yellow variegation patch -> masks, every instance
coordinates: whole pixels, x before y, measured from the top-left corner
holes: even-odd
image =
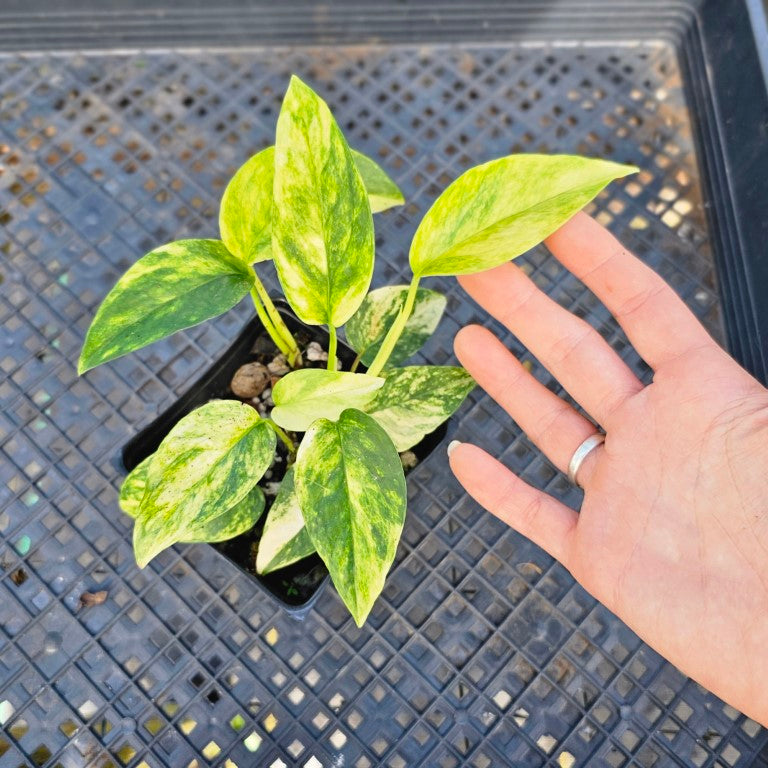
[[[249,264],[271,259],[271,230],[274,170],[274,147],[268,147],[254,155],[240,167],[229,182],[222,197],[219,214],[219,225],[222,241],[229,251],[243,261]]]
[[[299,317],[306,323],[340,326],[354,313],[365,296],[372,276],[374,253],[374,237],[371,210],[362,180],[343,135],[325,102],[294,75],[286,93],[278,120],[276,134],[272,252],[279,278],[287,299]]]
[[[136,466],[125,478],[121,486],[118,501],[121,510],[134,519],[138,513],[140,504],[146,490],[147,474],[149,466],[152,456],[150,455]]]
[[[345,408],[353,407],[362,408],[370,402],[375,392],[384,385],[384,379],[364,374],[318,369],[304,369],[291,372],[278,381],[271,394],[275,404],[270,417],[280,426],[291,431],[304,432],[318,418],[336,419]]]
[[[402,452],[415,445],[444,422],[451,414],[455,412],[475,385],[474,379],[462,368],[447,366],[410,366],[387,371],[384,386],[378,391],[366,410],[386,431],[398,450]]]
[[[372,291],[368,294],[358,310],[345,326],[346,339],[358,354],[363,364],[367,366],[371,364],[393,322],[405,304],[409,286],[386,286]],[[441,318],[446,305],[446,298],[436,291],[418,288],[413,309],[388,360],[388,365],[396,365],[415,354],[434,332]]]
[[[221,238],[227,248],[240,259],[249,264],[271,259],[271,232],[274,172],[274,145],[255,154],[239,168],[226,187],[220,206],[219,219]],[[368,196],[372,213],[381,212],[405,202],[401,191],[381,167],[370,158],[352,149],[352,158],[360,174]]]
[[[392,564],[405,519],[406,501],[406,484],[399,456],[387,434],[371,417],[355,409],[343,411],[337,422],[323,419],[316,421],[307,433],[299,449],[295,469],[295,483],[301,509],[310,538],[327,567],[338,592],[358,626],[362,626],[383,587],[387,573]]]
[[[212,543],[224,541],[247,532],[257,523],[264,511],[266,504],[264,493],[258,485],[254,485],[242,499],[225,511],[194,526],[185,536],[183,543],[207,542]]]
[[[378,164],[369,157],[353,149],[352,156],[361,177],[367,193],[372,213],[379,213],[404,203],[404,198],[401,191],[394,182]]]
[[[410,264],[416,276],[467,274],[486,270],[515,258],[540,242],[568,220],[613,180],[635,172],[638,168],[597,159],[566,155],[517,154],[491,161],[467,170],[441,194],[419,224],[410,249]]]
[[[253,282],[252,270],[230,254],[220,240],[180,240],[157,248],[138,260],[119,280],[101,304],[87,333],[78,365],[79,373],[140,348],[180,330],[214,317],[231,308],[247,295]]]
[[[258,547],[256,562],[256,573],[266,574],[292,564],[316,552],[305,526],[294,484],[294,468],[291,467],[284,476],[278,494],[267,515]]]
[[[215,517],[232,508],[245,497],[262,476],[272,461],[276,440],[274,431],[251,407],[232,400],[212,401],[193,411],[178,422],[162,442],[150,461],[146,477],[147,486],[135,522],[133,539],[135,556],[139,566],[143,567],[157,554],[174,543],[187,540]]]

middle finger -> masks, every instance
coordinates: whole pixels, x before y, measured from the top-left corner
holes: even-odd
[[[505,325],[527,347],[599,424],[607,428],[610,415],[622,402],[642,389],[642,384],[628,367],[593,327],[569,312],[547,296],[514,264],[509,263],[482,273],[461,276],[459,280],[463,288],[492,315]]]

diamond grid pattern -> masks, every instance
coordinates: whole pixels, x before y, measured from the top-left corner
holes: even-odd
[[[143,572],[132,561],[128,521],[116,510],[119,471],[113,460],[128,437],[171,403],[217,357],[248,316],[247,306],[77,379],[73,363],[94,308],[123,269],[161,240],[216,233],[217,200],[229,176],[246,157],[270,142],[287,77],[297,71],[325,94],[353,145],[379,159],[398,181],[409,203],[377,219],[377,284],[405,279],[408,243],[418,221],[443,186],[472,164],[513,151],[573,151],[637,163],[644,171],[600,196],[590,211],[674,285],[716,336],[722,336],[717,292],[680,74],[672,47],[508,47],[301,48],[224,54],[62,55],[0,58],[0,215],[2,252],[0,422],[0,712],[11,712],[0,736],[0,765],[231,766],[487,766],[500,765],[711,766],[750,765],[767,740],[764,730],[679,674],[578,586],[558,563],[475,506],[448,477],[442,457],[434,456],[409,477],[409,517],[394,571],[366,627],[357,630],[330,589],[312,614],[299,625],[209,547],[182,547],[162,554]],[[525,478],[573,505],[580,497],[487,397],[475,392],[460,415],[460,435],[488,447]],[[540,287],[595,326],[641,376],[648,372],[600,303],[539,248],[519,260]],[[467,321],[487,322],[558,393],[558,385],[516,341],[479,313],[450,280],[432,283],[448,294],[448,317],[420,356],[436,364],[452,360],[452,334]],[[80,607],[82,592],[108,590],[102,605]]]

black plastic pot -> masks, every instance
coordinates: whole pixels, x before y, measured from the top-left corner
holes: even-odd
[[[229,387],[233,375],[240,366],[255,359],[256,355],[252,351],[255,343],[265,332],[262,323],[255,316],[246,325],[221,358],[208,369],[182,397],[127,443],[121,452],[121,462],[124,469],[129,471],[154,452],[171,429],[183,416],[212,399],[234,397]],[[300,620],[305,617],[319,598],[329,578],[325,566],[317,555],[310,556],[286,568],[267,575],[258,575],[249,569],[251,538],[246,535],[228,541],[210,545],[277,599],[291,616]],[[292,333],[302,342],[316,341],[327,349],[328,336],[323,328],[304,324],[298,319],[285,301],[276,299],[275,305]],[[449,420],[411,449],[422,463],[447,436],[451,425]],[[340,340],[336,353],[347,371],[356,357],[354,351]],[[254,530],[258,532],[266,516],[266,511]]]

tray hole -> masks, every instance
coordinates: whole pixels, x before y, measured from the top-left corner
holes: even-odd
[[[217,689],[213,688],[208,693],[206,696],[207,700],[209,701],[211,705],[215,705],[221,698],[221,694]]]
[[[202,686],[205,681],[205,677],[202,673],[198,671],[190,678],[190,681],[194,687],[199,688]]]
[[[217,757],[220,753],[221,749],[215,741],[211,740],[206,745],[202,750],[202,753],[205,758],[210,761]]]

